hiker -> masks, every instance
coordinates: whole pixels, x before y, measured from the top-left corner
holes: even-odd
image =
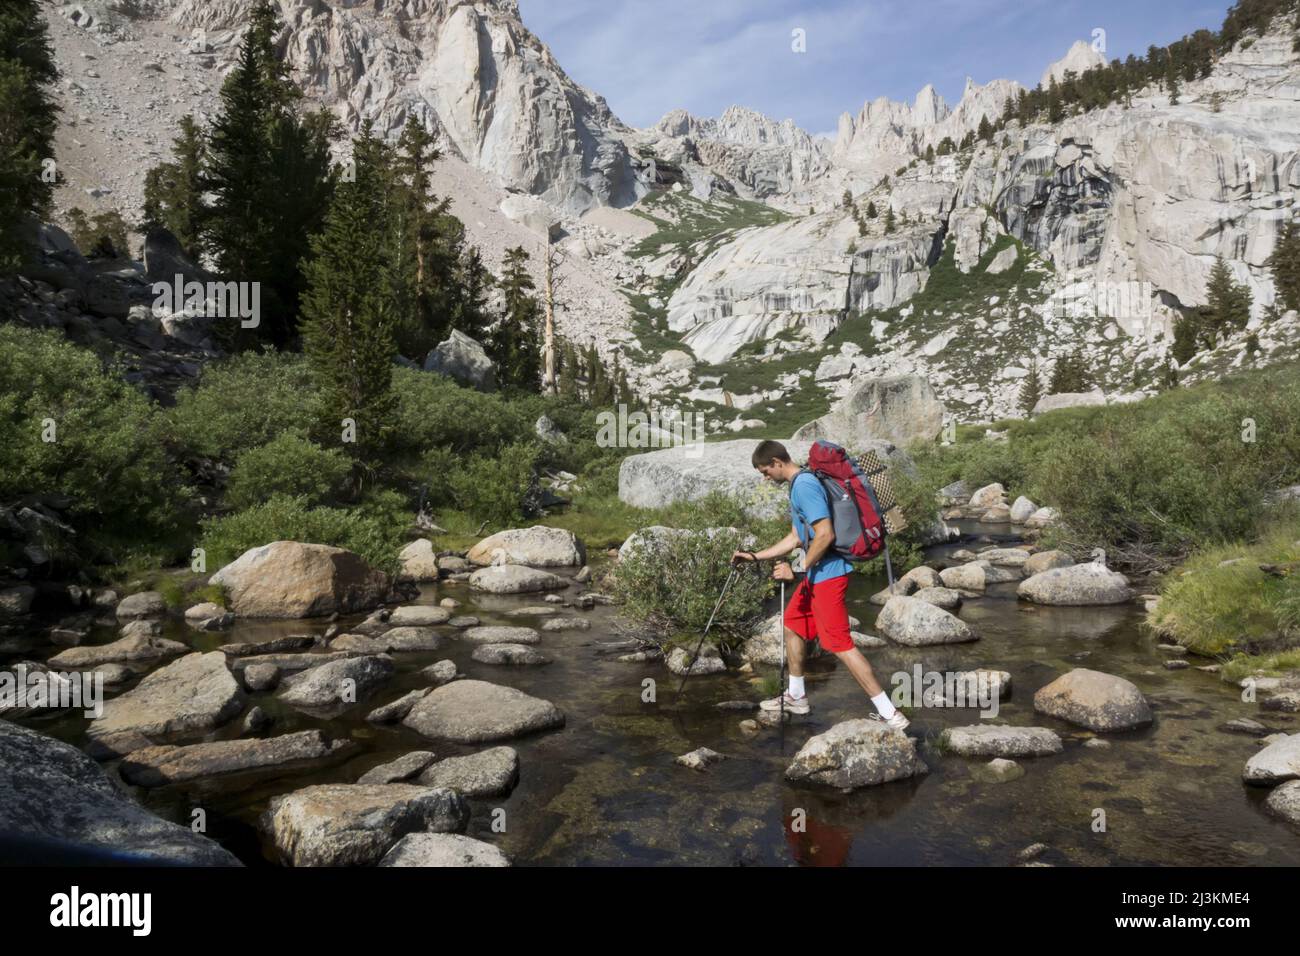
[[[768,439],[757,445],[751,460],[764,479],[782,484],[792,481],[790,497],[793,523],[791,533],[774,545],[757,552],[735,551],[733,561],[759,561],[786,557],[795,548],[802,545],[805,555],[805,575],[783,612],[783,633],[789,661],[789,686],[778,696],[759,704],[764,711],[777,711],[782,707],[794,714],[809,714],[810,708],[804,685],[803,664],[803,642],[817,639],[823,648],[840,659],[867,694],[882,720],[893,729],[904,730],[911,722],[892,704],[865,657],[853,644],[845,600],[852,565],[840,555],[828,552],[836,540],[826,493],[817,478],[794,464],[784,444]],[[772,574],[775,580],[794,581],[794,574],[788,560],[777,563]],[[811,529],[811,540],[805,540],[799,529]]]

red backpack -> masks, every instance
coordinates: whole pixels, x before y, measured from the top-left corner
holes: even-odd
[[[827,496],[835,538],[831,552],[851,562],[860,562],[873,559],[886,549],[886,527],[873,487],[856,463],[842,447],[825,440],[817,440],[810,450],[807,463],[800,473],[810,472],[821,484]],[[807,529],[809,536],[811,542],[811,529]]]

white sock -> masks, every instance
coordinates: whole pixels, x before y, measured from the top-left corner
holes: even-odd
[[[871,702],[876,708],[882,718],[888,720],[897,712],[895,707],[889,699],[887,693],[883,692],[878,695],[871,698]]]
[[[805,696],[804,676],[789,675],[789,693],[792,698],[798,699]]]

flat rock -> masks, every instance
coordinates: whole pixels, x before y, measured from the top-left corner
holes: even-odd
[[[311,635],[295,635],[258,642],[238,642],[224,645],[218,649],[229,657],[243,657],[284,653],[307,649],[315,646],[317,640]]]
[[[494,643],[476,647],[472,653],[471,658],[480,663],[495,665],[532,666],[548,664],[552,661],[533,647],[520,644],[498,644]]]
[[[127,621],[140,618],[151,618],[162,617],[167,614],[167,605],[161,593],[154,591],[148,591],[129,595],[118,604],[116,610],[116,616],[119,621]]]
[[[924,601],[942,609],[951,611],[959,608],[962,602],[962,594],[957,590],[945,587],[925,587],[916,591],[912,596],[917,600]]]
[[[723,755],[704,746],[693,751],[675,758],[675,763],[697,771],[705,771],[712,765],[726,759]]]
[[[498,644],[535,645],[541,642],[540,633],[535,629],[527,627],[505,626],[475,626],[467,629],[459,634],[459,639],[464,642],[477,645]]]
[[[945,569],[939,574],[944,587],[972,594],[983,594],[987,583],[984,567],[976,562]]]
[[[421,773],[418,779],[423,786],[450,788],[467,798],[483,798],[507,795],[513,790],[519,779],[519,761],[517,752],[512,747],[500,746],[467,756],[449,757],[428,766]]]
[[[191,652],[191,648],[182,643],[154,636],[130,636],[105,645],[80,646],[66,649],[51,657],[48,662],[52,667],[75,668],[89,668],[108,663],[141,662],[159,660]]]
[[[331,649],[357,651],[363,653],[375,654],[391,652],[421,652],[438,650],[443,644],[441,635],[431,627],[402,626],[374,635],[343,634],[334,639],[329,645]]]
[[[362,866],[376,863],[404,836],[410,833],[462,831],[469,819],[469,805],[455,791],[405,784],[327,784],[313,786],[272,800],[259,825],[269,835],[284,862],[293,866]]]
[[[402,723],[427,737],[467,744],[493,742],[564,726],[564,714],[552,703],[515,689],[477,680],[458,680],[437,688],[415,705]]]
[[[455,662],[450,660],[442,660],[421,670],[420,674],[434,686],[440,686],[455,679],[458,672]]]
[[[377,766],[368,771],[356,781],[360,784],[385,784],[405,782],[417,776],[436,759],[436,755],[429,751],[413,751],[394,760]]]
[[[582,618],[568,617],[556,617],[542,622],[541,627],[542,632],[559,632],[571,630],[589,630],[591,626],[590,622]]]
[[[887,727],[883,722],[864,718],[842,722],[809,739],[797,753],[785,773],[785,779],[792,781],[805,781],[840,788],[858,788],[921,775],[928,773],[928,768],[916,752],[915,741],[904,733]]]
[[[988,724],[979,724],[969,726],[946,728],[940,737],[946,750],[964,756],[1001,757],[1033,757],[1053,755],[1063,751],[1062,739],[1050,729],[1038,727],[1017,727]]]
[[[382,655],[369,655],[333,661],[288,679],[278,697],[292,706],[305,709],[330,710],[345,709],[355,705],[388,682],[396,672],[392,659]]]
[[[157,746],[136,751],[125,757],[119,766],[119,773],[127,783],[148,788],[154,788],[187,781],[257,770],[273,770],[276,774],[307,769],[353,745],[346,741],[328,741],[319,730],[308,730],[269,738],[206,742],[183,746]]]
[[[392,611],[387,623],[395,628],[404,626],[417,627],[427,627],[447,623],[452,615],[449,609],[438,606],[410,605],[396,608]]]
[[[1290,780],[1278,786],[1270,792],[1265,801],[1266,808],[1275,815],[1296,826],[1300,826],[1300,780]]]
[[[89,738],[107,751],[124,754],[159,742],[154,739],[207,732],[230,720],[242,711],[246,697],[220,651],[187,655],[144,677],[136,687],[104,703],[102,717],[89,723],[86,732]]]
[[[429,692],[429,687],[410,691],[391,702],[373,710],[366,716],[366,721],[374,723],[391,723],[399,721],[404,718],[417,701],[421,699]]]

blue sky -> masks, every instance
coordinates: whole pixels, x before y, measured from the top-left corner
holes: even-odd
[[[790,117],[810,132],[834,132],[841,112],[857,112],[863,102],[881,95],[909,101],[924,84],[932,82],[951,106],[959,99],[968,74],[979,84],[1001,76],[1033,87],[1046,67],[1078,39],[1092,40],[1094,29],[1104,29],[1107,58],[1145,52],[1149,44],[1163,45],[1195,29],[1219,27],[1231,0],[772,0],[518,0],[525,24],[548,44],[571,77],[605,97],[617,115],[634,126],[651,125],[670,109],[682,107],[699,116],[716,116],[731,104],[745,105],[780,119]],[[792,30],[804,30],[806,53],[792,52]]]

